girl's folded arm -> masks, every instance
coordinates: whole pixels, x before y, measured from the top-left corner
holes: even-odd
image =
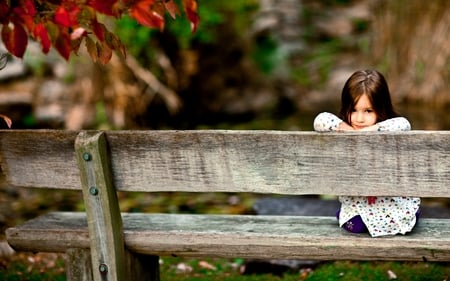
[[[384,121],[377,123],[378,127],[378,131],[407,131],[411,130],[411,126],[409,121],[406,118],[402,117],[396,117],[394,118],[388,119]]]
[[[314,120],[313,124],[314,126],[314,130],[320,132],[326,132],[335,131],[337,130],[339,126],[343,121],[335,115],[331,113],[327,112],[323,112],[319,114],[318,114]]]

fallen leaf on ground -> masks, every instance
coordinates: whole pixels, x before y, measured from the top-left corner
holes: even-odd
[[[213,265],[205,261],[200,261],[198,265],[200,265],[198,266],[205,269],[214,270],[214,271],[218,269]]]

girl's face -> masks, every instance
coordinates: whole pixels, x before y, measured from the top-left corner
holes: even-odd
[[[359,99],[352,111],[350,117],[351,125],[355,130],[359,130],[376,124],[377,116],[367,95],[363,94]]]

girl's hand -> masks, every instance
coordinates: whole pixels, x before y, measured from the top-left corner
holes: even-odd
[[[368,127],[366,127],[360,130],[361,131],[378,131],[379,127],[380,126],[376,124]]]
[[[336,131],[340,132],[349,131],[354,131],[355,129],[351,126],[345,122],[341,122],[337,128]]]
[[[344,122],[343,122],[337,127],[336,131],[342,131],[340,132],[349,131],[360,131],[364,132],[371,131],[378,131],[379,127],[377,124],[360,129],[356,129]]]

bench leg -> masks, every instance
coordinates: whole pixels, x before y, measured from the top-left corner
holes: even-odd
[[[160,281],[159,260],[159,256],[154,256],[135,254],[126,251],[127,259],[127,263],[126,267],[128,271],[129,281]],[[91,257],[90,249],[67,249],[66,273],[67,281],[92,281],[93,279]]]
[[[91,256],[89,249],[68,249],[66,252],[67,256],[66,267],[66,273],[67,281],[93,281],[92,269]]]
[[[127,258],[129,272],[130,276],[130,280],[137,281],[160,281],[159,260],[159,256],[153,256],[137,254],[128,252],[128,260]]]

